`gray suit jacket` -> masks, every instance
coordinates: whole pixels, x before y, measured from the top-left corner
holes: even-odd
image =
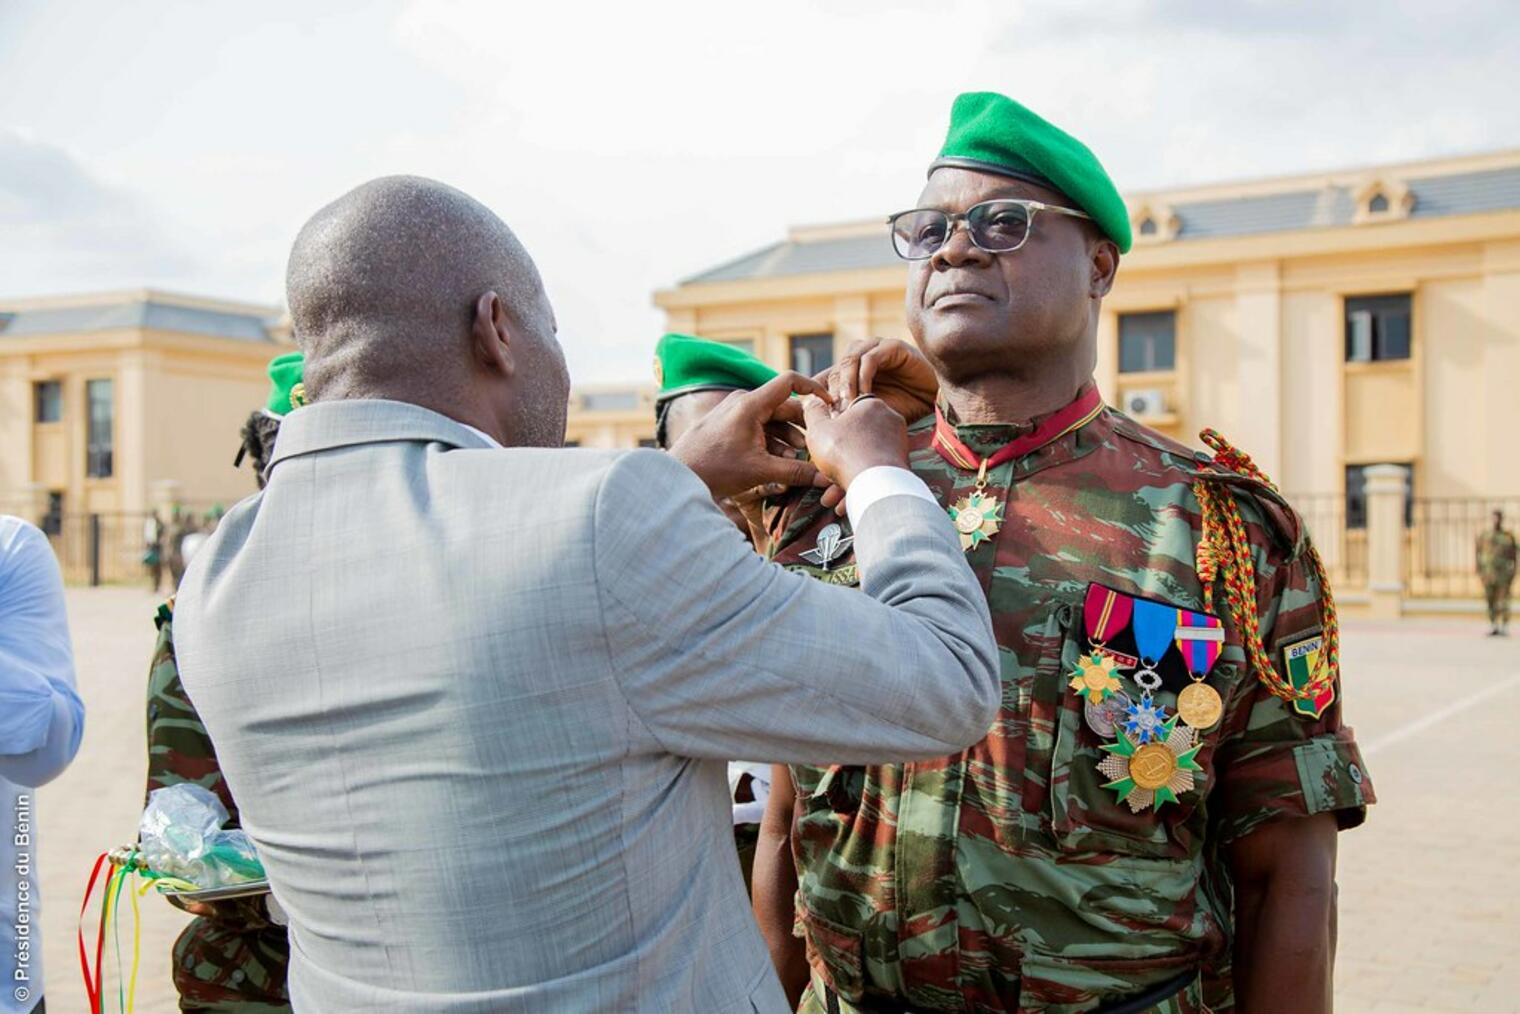
[[[220,761],[290,923],[292,1002],[301,1011],[784,1011],[787,1006],[750,913],[732,843],[724,761],[737,757],[786,762],[862,763],[939,756],[979,739],[994,718],[1000,694],[995,646],[983,595],[943,511],[913,496],[891,496],[869,507],[854,537],[865,595],[793,575],[753,554],[690,471],[663,453],[494,448],[458,423],[419,407],[381,400],[307,406],[284,421],[265,492],[236,506],[196,557],[179,593],[175,629],[181,676],[216,744]]]

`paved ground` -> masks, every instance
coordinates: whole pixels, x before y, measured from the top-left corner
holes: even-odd
[[[1342,836],[1339,873],[1341,896],[1338,1007],[1353,1012],[1520,1010],[1520,819],[1511,771],[1520,761],[1512,709],[1520,698],[1520,640],[1486,639],[1473,621],[1416,620],[1398,624],[1352,624],[1346,632],[1344,652],[1349,708],[1382,800],[1366,827]],[[71,590],[71,618],[89,724],[81,756],[65,775],[41,791],[38,803],[43,887],[47,901],[44,936],[49,1014],[85,1010],[75,954],[75,920],[89,863],[98,852],[132,838],[141,801],[143,769],[143,686],[153,638],[151,598],[133,589]],[[174,1010],[167,954],[184,918],[159,898],[143,898],[144,934],[137,1009],[149,1014]]]

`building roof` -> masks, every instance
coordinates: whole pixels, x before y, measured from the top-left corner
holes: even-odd
[[[147,329],[178,332],[257,343],[274,343],[271,331],[276,325],[277,308],[226,303],[142,289],[135,292],[52,298],[0,303],[0,340],[56,334],[72,334],[117,329]]]
[[[1379,189],[1392,196],[1405,192],[1412,203],[1407,217],[1418,219],[1520,209],[1520,155],[1520,151],[1459,160],[1447,160],[1370,168],[1353,171],[1125,195],[1132,214],[1147,211],[1175,216],[1176,231],[1170,242],[1277,232],[1357,225],[1364,196]],[[736,281],[896,266],[902,263],[894,254],[882,218],[845,226],[793,230],[787,239],[681,280],[681,285]]]

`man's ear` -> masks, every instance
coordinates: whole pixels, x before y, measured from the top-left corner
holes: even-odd
[[[502,301],[495,291],[487,291],[479,297],[476,304],[472,329],[472,337],[475,353],[487,368],[509,377],[515,372],[515,362],[512,349],[512,334]]]
[[[1100,299],[1107,296],[1113,286],[1119,263],[1119,251],[1116,244],[1111,240],[1104,237],[1094,242],[1091,248],[1090,296]]]

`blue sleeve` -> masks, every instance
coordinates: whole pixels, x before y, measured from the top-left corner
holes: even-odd
[[[83,733],[84,707],[77,690],[61,575],[47,538],[34,527],[13,518],[0,518],[0,776],[19,785],[36,787],[56,777],[75,756]]]

